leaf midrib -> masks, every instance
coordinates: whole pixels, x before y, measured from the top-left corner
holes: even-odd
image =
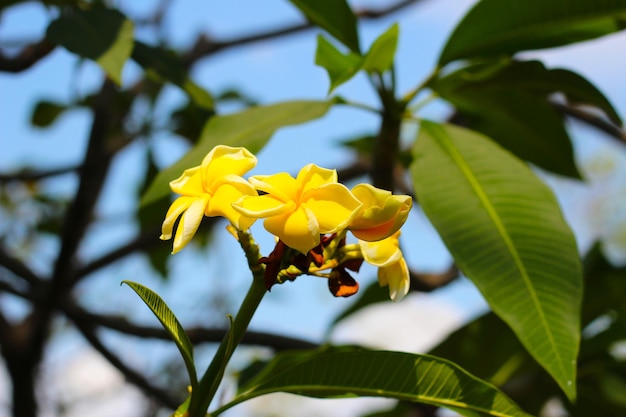
[[[514,260],[515,264],[519,271],[528,292],[540,318],[542,326],[547,336],[551,348],[554,353],[559,359],[558,364],[562,375],[564,378],[567,374],[563,366],[563,361],[560,355],[553,336],[549,329],[545,313],[540,303],[536,292],[531,282],[528,274],[514,245],[501,220],[480,184],[474,175],[471,169],[453,145],[445,136],[439,135],[431,129],[428,129],[435,139],[436,137],[443,148],[453,160],[469,183],[490,217]]]
[[[338,386],[335,388],[325,385],[313,384],[300,385],[296,384],[290,385],[282,385],[279,387],[271,387],[255,391],[253,388],[237,397],[229,404],[229,408],[240,403],[259,396],[279,392],[296,393],[300,392],[315,393],[321,393],[336,392],[339,397],[349,392],[357,393],[361,396],[369,396],[378,397],[382,396],[401,400],[405,400],[415,402],[421,402],[458,408],[472,410],[496,417],[511,417],[513,414],[497,412],[487,408],[470,405],[464,402],[454,401],[426,395],[415,394],[411,395],[404,392],[389,390],[385,390],[346,385]],[[327,395],[324,395],[325,398],[332,398]],[[220,409],[219,411],[226,411]]]

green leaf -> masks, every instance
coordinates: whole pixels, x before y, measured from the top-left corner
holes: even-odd
[[[198,384],[193,357],[193,347],[184,329],[176,317],[159,295],[143,285],[130,281],[125,280],[121,283],[127,285],[136,292],[153,313],[157,317],[172,339],[178,348],[182,356],[187,369],[190,380],[192,391],[196,389]]]
[[[470,87],[479,90],[497,87],[504,91],[514,88],[530,92],[534,95],[547,98],[551,95],[558,92],[564,94],[568,102],[573,105],[583,105],[594,106],[605,113],[607,117],[616,124],[621,125],[622,121],[616,110],[603,93],[588,80],[575,72],[564,69],[548,69],[539,61],[521,61],[500,60],[484,64],[473,65],[462,69],[432,84],[442,86],[443,90],[450,89],[450,80],[452,80],[453,89],[457,90]]]
[[[428,353],[445,358],[453,361],[478,377],[482,378],[497,386],[502,386],[521,369],[527,372],[535,372],[536,365],[507,325],[495,314],[489,312],[452,333],[443,341]]]
[[[193,101],[199,106],[206,109],[213,109],[214,103],[212,96],[205,90],[190,79],[186,69],[182,62],[173,52],[157,47],[150,46],[135,40],[135,46],[133,50],[132,57],[137,63],[147,70],[149,75],[160,80],[166,80],[176,85],[185,91]]]
[[[582,270],[573,234],[563,218],[556,200],[549,188],[538,179],[526,165],[482,135],[459,127],[423,122],[413,149],[414,160],[411,171],[418,201],[447,246],[461,271],[473,281],[496,313],[509,325],[535,360],[550,373],[570,399],[575,399],[576,364],[580,337],[580,314],[582,294]]]
[[[595,38],[621,30],[625,27],[626,17],[626,0],[527,0],[523,1],[507,0],[481,0],[469,11],[450,36],[439,58],[439,66],[458,59],[466,59],[506,54],[513,54],[520,51],[541,49],[560,46]]]
[[[353,53],[344,54],[333,46],[324,36],[318,34],[318,40],[315,60],[315,64],[320,66],[326,69],[331,82],[328,93],[330,94],[335,88],[351,79],[361,68],[363,59],[360,55]]]
[[[357,19],[346,0],[290,0],[307,18],[312,23],[322,28],[353,51],[358,54],[360,53],[359,39],[357,28]]]
[[[43,100],[36,104],[31,117],[31,122],[34,126],[41,127],[47,127],[51,125],[64,111],[68,109],[68,105],[61,104],[54,102]]]
[[[97,62],[110,78],[120,85],[122,68],[129,57],[133,48],[134,24],[117,10],[101,9],[83,10],[74,10],[70,13],[62,16],[50,23],[46,35],[50,40],[83,57]]]
[[[342,398],[358,396],[385,397],[446,407],[467,416],[529,416],[521,410],[504,394],[491,385],[473,376],[449,361],[431,356],[389,351],[373,351],[360,348],[342,347],[302,352],[287,352],[279,354],[257,376],[240,389],[238,396],[230,403],[210,414],[214,416],[239,403],[258,396],[275,392],[285,392],[320,398]]]
[[[335,102],[331,101],[291,101],[260,107],[251,108],[239,113],[211,118],[206,125],[198,142],[190,151],[177,162],[159,173],[142,198],[141,204],[146,205],[168,195],[170,191],[169,182],[180,176],[184,170],[199,165],[206,154],[214,147],[219,144],[234,146],[242,146],[254,153],[261,149],[275,131],[282,127],[306,122],[323,116]]]
[[[398,23],[395,23],[384,33],[376,39],[365,56],[362,68],[369,72],[375,72],[382,73],[388,70],[392,67],[396,51],[399,31]]]
[[[464,125],[487,135],[522,159],[527,160],[540,167],[558,174],[575,178],[581,178],[575,163],[573,148],[561,115],[549,101],[550,95],[558,91],[568,95],[579,90],[570,83],[557,81],[552,72],[536,61],[526,62],[495,61],[466,67],[432,83],[430,87],[442,97],[455,105],[462,115]]]

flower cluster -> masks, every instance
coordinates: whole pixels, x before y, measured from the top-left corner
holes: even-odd
[[[163,223],[161,239],[170,239],[177,220],[180,216],[174,239],[173,253],[180,251],[193,237],[203,217],[225,216],[236,229],[245,231],[258,219],[263,219],[265,229],[279,239],[273,253],[259,261],[266,265],[266,284],[269,289],[273,284],[293,279],[302,274],[328,277],[330,291],[337,296],[349,296],[356,292],[358,285],[346,270],[358,271],[363,260],[377,267],[379,284],[389,286],[392,300],[400,300],[409,290],[409,272],[398,243],[399,230],[407,218],[412,203],[410,196],[396,195],[367,184],[359,184],[350,190],[338,181],[336,171],[310,164],[301,169],[295,178],[286,173],[252,176],[247,180],[241,176],[256,166],[256,158],[248,150],[221,145],[214,148],[204,159],[201,165],[187,170],[177,179],[170,183],[171,190],[180,195],[172,204]],[[349,230],[358,240],[358,244],[346,244],[346,235]]]

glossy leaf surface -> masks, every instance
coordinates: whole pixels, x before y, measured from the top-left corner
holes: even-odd
[[[483,0],[478,2],[466,15],[458,25],[448,40],[439,58],[439,64],[443,65],[455,60],[492,56],[505,54],[509,55],[521,51],[560,46],[595,38],[621,30],[625,27],[626,17],[626,0],[527,0],[523,1],[511,0]]]
[[[527,350],[548,371],[570,398],[575,398],[576,362],[579,346],[582,273],[574,236],[563,218],[556,200],[549,188],[522,162],[484,136],[460,127],[423,122],[413,150],[412,176],[418,201],[447,246],[461,271],[473,281],[496,313],[511,327]]]
[[[431,87],[443,98],[454,104],[459,111],[465,126],[485,134],[516,155],[542,168],[558,174],[575,178],[580,178],[574,157],[573,148],[562,116],[549,101],[552,94],[559,92],[564,94],[578,104],[599,104],[607,114],[618,116],[608,101],[593,85],[582,78],[564,70],[547,70],[539,61],[521,62],[496,61],[488,64],[480,64],[466,67],[432,83]]]
[[[170,335],[180,352],[182,356],[190,378],[192,389],[197,388],[197,377],[193,357],[193,347],[184,329],[174,314],[160,296],[148,288],[140,284],[129,281],[122,281],[132,289],[133,289],[150,309]]]
[[[508,397],[491,385],[473,376],[449,361],[431,356],[389,351],[373,351],[360,348],[343,347],[301,352],[288,352],[279,354],[254,378],[241,388],[233,401],[210,415],[214,415],[241,402],[262,395],[275,392],[285,392],[314,397],[333,398],[364,396],[387,397],[445,407],[469,416],[529,416],[511,401]]]

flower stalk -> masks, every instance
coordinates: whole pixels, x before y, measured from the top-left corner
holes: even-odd
[[[221,343],[213,359],[199,383],[197,392],[192,394],[192,398],[188,412],[187,417],[205,417],[206,411],[215,395],[222,380],[225,368],[237,346],[241,341],[260,303],[267,291],[264,280],[264,267],[258,262],[260,258],[259,247],[248,232],[237,231],[238,241],[243,249],[253,276],[251,284],[236,316],[231,322],[231,326]]]

